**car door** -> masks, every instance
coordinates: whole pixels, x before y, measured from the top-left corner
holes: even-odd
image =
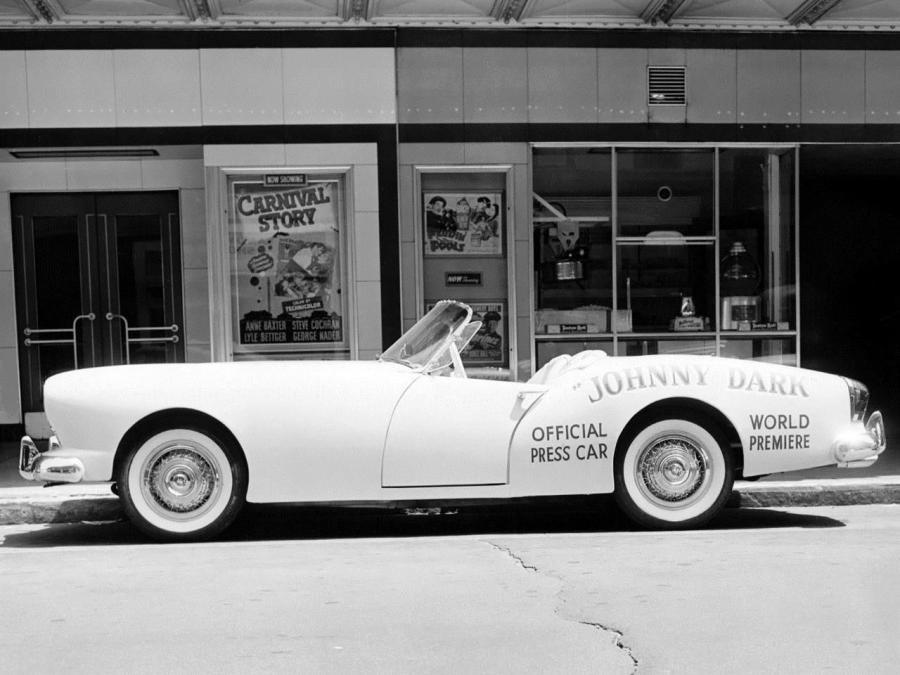
[[[508,450],[512,435],[520,419],[543,392],[544,387],[510,382],[421,375],[404,393],[394,411],[386,438],[382,474],[382,487],[417,487],[471,485],[501,485],[508,483]]]

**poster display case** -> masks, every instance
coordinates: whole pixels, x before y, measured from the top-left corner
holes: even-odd
[[[705,354],[764,360],[793,365],[798,363],[797,249],[796,146],[668,146],[664,147],[534,145],[532,155],[534,280],[534,369],[559,353],[575,353],[582,348],[599,348],[616,355],[671,353]]]
[[[346,323],[345,270],[346,232],[344,176],[339,174],[309,173],[281,170],[277,172],[251,172],[227,175],[229,258],[233,350],[235,355],[348,351],[349,343]]]
[[[512,334],[514,323],[510,319],[510,234],[512,227],[509,216],[511,166],[444,166],[439,167],[417,167],[417,236],[419,254],[417,258],[421,312],[427,312],[438,300],[451,298],[467,302],[473,308],[473,320],[483,324],[461,355],[468,376],[496,379],[513,378],[511,366],[515,341]]]

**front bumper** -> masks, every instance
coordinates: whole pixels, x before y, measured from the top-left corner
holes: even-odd
[[[31,438],[26,435],[20,440],[19,467],[19,472],[22,478],[31,481],[40,481],[48,483],[73,483],[82,482],[84,475],[84,466],[81,459],[54,454],[60,448],[58,439],[54,436],[49,439],[47,453],[42,453]]]
[[[844,468],[863,468],[873,465],[878,457],[886,448],[886,440],[884,422],[880,412],[874,411],[865,424],[855,423],[853,428],[837,437],[832,446],[835,460],[838,466]]]

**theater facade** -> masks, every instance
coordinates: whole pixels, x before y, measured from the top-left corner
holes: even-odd
[[[610,3],[570,3],[567,22],[551,15],[548,3],[486,3],[479,16],[403,17],[386,11],[398,3],[354,3],[335,18],[253,17],[221,10],[197,17],[173,1],[173,17],[127,17],[126,25],[64,11],[68,3],[51,3],[50,17],[16,18],[35,2],[0,2],[0,209],[0,429],[5,437],[46,436],[41,383],[56,371],[112,364],[263,359],[372,359],[438,300],[451,297],[471,303],[484,326],[463,357],[477,377],[523,380],[556,355],[597,348],[612,354],[696,353],[808,366],[865,380],[891,423],[900,368],[891,337],[900,329],[900,304],[892,283],[900,235],[896,187],[900,182],[900,11],[864,16],[864,4],[846,0],[817,18],[810,3],[787,2],[783,17],[718,17],[710,24],[661,2],[617,19]],[[604,22],[575,12],[585,4],[603,6]]]

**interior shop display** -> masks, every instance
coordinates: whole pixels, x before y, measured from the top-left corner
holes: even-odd
[[[534,328],[536,367],[544,366],[543,356],[571,351],[562,344],[584,334],[605,339],[615,354],[696,353],[734,356],[796,365],[798,344],[796,290],[796,147],[563,147],[547,145],[533,150]]]
[[[751,324],[759,321],[760,297],[755,295],[760,283],[760,268],[741,241],[735,241],[731,246],[728,253],[720,262],[722,304],[721,317],[723,330],[739,330],[743,325],[748,331]]]

